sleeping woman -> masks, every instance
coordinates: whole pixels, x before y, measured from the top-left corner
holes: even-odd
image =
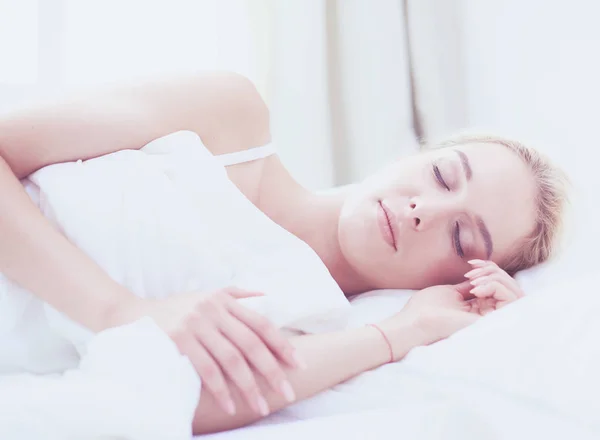
[[[132,322],[149,315],[189,358],[202,380],[203,391],[192,426],[195,434],[236,428],[388,362],[401,360],[412,348],[441,340],[524,294],[511,275],[549,259],[555,246],[565,202],[564,175],[536,151],[518,142],[494,136],[459,136],[418,154],[396,160],[362,182],[331,193],[314,193],[301,186],[285,169],[271,144],[268,109],[251,82],[237,74],[217,73],[125,86],[0,118],[0,272],[13,283],[94,333]],[[50,165],[94,160],[125,150],[138,150],[155,140],[183,129],[199,136],[198,147],[216,160],[193,177],[204,193],[218,192],[220,183],[212,179],[218,167],[258,217],[256,225],[274,224],[316,255],[330,283],[316,288],[333,289],[348,296],[375,289],[398,288],[419,290],[400,312],[385,321],[361,328],[287,337],[270,321],[236,299],[257,295],[245,286],[216,282],[211,289],[167,292],[159,297],[141,296],[111,276],[100,263],[66,237],[61,224],[51,223],[22,185],[31,174]],[[224,199],[221,204],[201,206],[215,222],[221,216],[233,229],[247,227],[245,217],[231,218]],[[212,277],[211,270],[198,266],[197,277]],[[18,371],[32,371],[25,361],[12,366]],[[305,267],[290,267],[291,271],[302,277]],[[98,215],[89,221],[101,226],[104,218]],[[266,226],[255,234],[271,234]],[[199,222],[199,230],[213,227]]]

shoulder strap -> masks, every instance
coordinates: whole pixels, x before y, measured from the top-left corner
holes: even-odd
[[[244,163],[268,157],[276,152],[274,145],[271,143],[263,146],[250,148],[246,150],[230,153],[215,156],[221,163],[225,167],[242,163]]]

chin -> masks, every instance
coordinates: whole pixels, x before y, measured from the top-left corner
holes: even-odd
[[[384,253],[386,247],[390,247],[377,236],[373,237],[373,232],[363,222],[352,224],[340,225],[338,232],[339,243],[341,252],[346,262],[353,270],[357,274],[363,279],[374,285],[380,285],[381,276],[384,268],[390,264],[390,252]]]

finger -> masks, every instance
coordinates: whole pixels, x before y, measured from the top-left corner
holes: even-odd
[[[476,286],[489,283],[493,281],[498,282],[504,285],[508,288],[513,288],[509,281],[504,278],[501,273],[492,273],[492,274],[480,276],[470,280],[470,284],[473,286]]]
[[[480,268],[471,271],[464,275],[472,281],[473,285],[477,285],[492,280],[499,281],[520,298],[525,296],[524,293],[516,280],[505,271],[497,266],[496,264],[490,264]]]
[[[501,282],[519,298],[524,297],[524,293],[519,284],[515,279],[503,270],[501,270],[499,274]]]
[[[256,292],[243,290],[238,288],[233,287],[231,288],[226,289],[226,293],[228,294],[235,299],[239,299],[264,296],[264,294],[260,292]]]
[[[470,313],[474,313],[479,314],[480,312],[478,298],[474,298],[465,302],[465,305],[464,310]]]
[[[226,413],[233,415],[237,412],[222,372],[218,365],[202,345],[196,340],[190,337],[184,344],[181,344],[180,349],[190,360],[194,366],[204,385],[211,393]]]
[[[478,298],[482,298],[493,297],[495,292],[494,286],[493,286],[491,282],[481,284],[474,287],[470,290],[470,293]]]
[[[253,410],[257,413],[264,416],[269,415],[269,408],[267,403],[262,395],[252,372],[243,355],[226,337],[216,330],[208,328],[198,332],[197,336],[204,346],[210,353],[220,367],[241,392],[242,395]]]
[[[473,296],[470,292],[470,291],[473,287],[470,280],[466,280],[456,285],[454,285],[454,286],[458,293],[462,295],[464,300],[469,300],[473,298]]]
[[[497,309],[497,301],[493,298],[478,298],[477,301],[478,301],[479,313],[481,316],[485,316],[490,313]]]
[[[471,279],[487,275],[489,275],[496,272],[497,268],[496,266],[492,265],[486,265],[481,267],[475,268],[464,275],[466,278]]]
[[[233,301],[226,306],[231,314],[246,325],[264,341],[272,352],[282,360],[292,367],[303,369],[306,368],[306,363],[301,359],[293,345],[282,335],[280,331],[276,328],[263,316]]]
[[[279,393],[289,402],[295,401],[295,394],[292,387],[278,361],[262,339],[260,338],[243,323],[231,315],[225,314],[219,324],[219,328],[224,335],[243,353],[245,357],[257,371],[261,373],[274,390]]]
[[[484,316],[495,309],[497,301],[493,298],[475,298],[467,302],[468,306],[466,309],[466,311],[482,316]]]
[[[495,308],[499,309],[519,299],[519,296],[515,292],[500,283],[496,288],[496,295],[494,295],[498,298],[498,302]]]
[[[494,281],[500,283],[508,289],[514,292],[516,296],[521,296],[521,290],[516,281],[505,272],[500,270],[499,272],[493,273],[489,275],[486,275],[472,279],[470,282],[473,286],[476,286],[488,283]]]
[[[507,288],[498,281],[491,281],[484,284],[479,285],[471,290],[471,293],[480,298],[487,298],[492,297],[498,301],[512,302],[518,298],[511,290]]]
[[[494,261],[488,260],[472,259],[474,260],[469,260],[468,263],[475,268],[476,267],[481,267],[489,265],[495,265]]]

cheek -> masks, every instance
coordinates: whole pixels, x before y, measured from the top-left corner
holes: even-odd
[[[341,213],[338,225],[338,239],[343,254],[350,263],[363,259],[367,260],[371,259],[377,262],[378,256],[381,252],[381,244],[378,239],[378,230],[374,229],[377,225],[375,221],[375,214],[370,211],[374,210],[375,203],[369,200],[365,200],[355,205],[345,206]]]
[[[446,260],[441,262],[436,266],[438,272],[432,276],[432,285],[449,284],[459,284],[467,279],[463,276],[472,268],[467,264],[462,262],[458,263],[454,261],[450,261]]]
[[[394,263],[397,267],[402,267],[406,282],[415,288],[425,288],[433,285],[452,284],[464,281],[464,274],[470,269],[469,265],[454,255],[451,247],[450,240],[444,231],[433,231],[428,235],[416,233],[412,236],[411,241],[407,243],[406,251],[399,255]]]

